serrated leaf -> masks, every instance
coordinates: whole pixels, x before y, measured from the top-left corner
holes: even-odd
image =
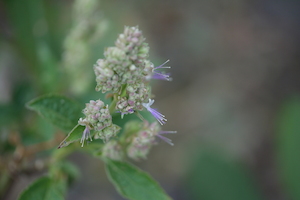
[[[276,137],[276,153],[278,164],[278,169],[282,182],[283,187],[287,192],[290,199],[300,199],[300,181],[299,183],[300,175],[300,170],[299,172],[300,164],[299,154],[300,148],[300,98],[296,97],[289,100],[285,102],[281,109],[279,113],[279,117],[278,126]]]
[[[28,108],[37,112],[43,117],[53,124],[54,125],[62,129],[62,130],[69,131],[74,127],[74,124],[77,124],[79,118],[81,114],[81,110],[79,104],[74,101],[64,96],[52,94],[48,94],[34,99],[27,103]]]
[[[70,132],[67,136],[60,144],[58,147],[58,149],[64,147],[65,147],[72,143],[81,139],[83,132],[85,128],[85,126],[80,126],[82,125],[77,124]]]
[[[149,174],[128,163],[117,161],[105,160],[106,164],[106,170],[109,178],[116,188],[121,195],[131,200],[169,200],[171,199],[164,191],[156,181],[151,178]]]
[[[63,183],[61,182],[56,181],[51,178],[46,176],[47,177],[42,177],[33,182],[30,186],[23,191],[19,197],[19,200],[31,200],[35,199],[50,200],[64,200],[64,194],[65,188]]]

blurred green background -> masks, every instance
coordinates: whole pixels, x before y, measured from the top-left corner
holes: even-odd
[[[300,31],[299,27],[300,15],[300,2],[296,0],[247,0],[208,1],[200,0],[143,0],[81,1],[37,0],[26,1],[10,0],[2,0],[0,6],[0,148],[2,167],[4,160],[16,154],[12,141],[15,134],[20,135],[22,144],[29,145],[50,140],[58,130],[30,111],[25,108],[25,103],[41,94],[56,93],[65,94],[83,104],[91,99],[97,99],[104,96],[94,91],[95,84],[93,72],[93,65],[98,58],[103,58],[104,47],[112,46],[119,33],[123,31],[124,26],[138,26],[143,32],[150,47],[150,59],[157,66],[169,58],[173,82],[155,81],[153,89],[157,106],[162,113],[166,115],[168,122],[163,128],[167,130],[177,130],[178,134],[171,136],[175,147],[162,143],[153,148],[147,160],[135,163],[154,177],[174,200],[252,200],[256,199],[277,200],[300,200],[300,57],[299,53]],[[78,165],[82,174],[80,179],[75,182],[69,191],[67,199],[106,199],[122,199],[107,180],[102,162],[81,153],[75,153],[68,158]],[[19,175],[11,187],[6,199],[15,199],[23,188],[43,172]],[[41,155],[37,155],[27,163],[36,163]]]

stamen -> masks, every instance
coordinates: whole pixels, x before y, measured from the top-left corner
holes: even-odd
[[[173,144],[171,139],[165,137],[158,134],[157,137],[158,137],[164,141],[172,146],[175,145]]]

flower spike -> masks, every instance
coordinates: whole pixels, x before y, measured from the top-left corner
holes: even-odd
[[[150,98],[148,103],[142,103],[143,106],[154,116],[161,125],[165,124],[167,120],[164,115],[158,112],[157,110],[150,107],[154,102],[155,101],[151,99]]]

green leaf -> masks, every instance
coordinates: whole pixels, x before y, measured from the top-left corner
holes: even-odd
[[[110,180],[114,185],[120,194],[126,198],[133,200],[169,200],[171,199],[163,190],[158,183],[151,178],[147,173],[128,163],[117,161],[105,160],[106,164],[106,169],[108,176]]]
[[[74,126],[75,123],[76,125],[81,114],[81,110],[78,104],[74,101],[64,96],[52,94],[48,94],[34,99],[27,103],[28,108],[37,112],[46,119],[54,125],[66,131],[70,131]]]
[[[287,192],[290,196],[290,199],[300,199],[300,181],[300,161],[299,157],[300,147],[300,98],[296,97],[289,100],[285,102],[280,111],[279,116],[278,127],[276,136],[278,169],[280,177],[283,182],[283,187]]]
[[[85,126],[80,126],[82,125],[77,124],[71,131],[67,136],[60,144],[58,147],[58,149],[64,147],[65,147],[72,143],[81,139],[83,132],[85,128]]]
[[[64,200],[64,196],[65,188],[63,183],[61,182],[56,181],[51,178],[46,176],[47,177],[42,177],[33,182],[30,186],[23,191],[19,197],[19,200],[31,200],[35,199],[48,200]]]

